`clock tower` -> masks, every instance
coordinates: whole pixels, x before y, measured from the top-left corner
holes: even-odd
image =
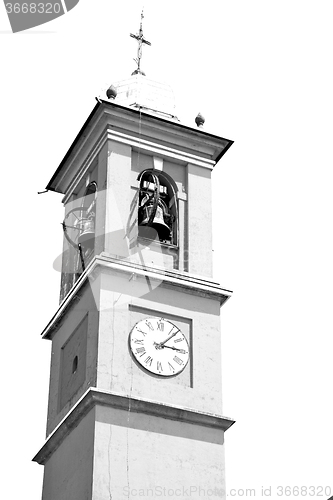
[[[233,142],[202,130],[203,118],[198,114],[195,127],[185,126],[176,117],[172,92],[168,86],[149,80],[138,68],[130,78],[108,88],[106,101],[100,98],[46,188],[62,193],[65,210],[60,306],[41,335],[52,342],[52,351],[46,441],[33,460],[44,466],[43,500],[101,500],[140,497],[190,496],[194,499],[213,495],[225,497],[224,464],[224,433],[234,423],[222,413],[220,308],[232,294],[212,279],[211,175],[214,167]]]

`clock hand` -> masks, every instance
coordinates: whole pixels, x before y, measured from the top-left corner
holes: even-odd
[[[168,348],[174,350],[175,350],[183,354],[185,354],[188,352],[183,349],[179,349],[172,346],[163,345],[162,347],[164,348]]]
[[[168,337],[163,341],[158,344],[159,347],[164,346],[165,343],[177,334],[180,330],[178,329],[177,328],[176,332],[175,332],[171,335]]]

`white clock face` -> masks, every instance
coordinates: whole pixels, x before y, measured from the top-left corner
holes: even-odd
[[[187,365],[189,358],[189,346],[186,338],[179,328],[171,322],[162,318],[154,318],[150,317],[140,321],[136,324],[130,334],[129,341],[132,354],[140,365],[150,372],[165,377],[172,376],[180,373]]]

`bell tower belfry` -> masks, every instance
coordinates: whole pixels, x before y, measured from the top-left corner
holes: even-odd
[[[224,498],[224,432],[234,423],[222,413],[220,307],[232,294],[212,280],[211,176],[213,168],[231,145],[232,141],[180,123],[175,115],[172,94],[168,87],[148,79],[140,72],[135,72],[129,79],[109,87],[106,100],[98,99],[94,108],[49,183],[46,189],[62,193],[65,208],[61,287],[59,308],[43,332],[43,338],[52,340],[52,352],[46,442],[33,459],[44,466],[43,500],[99,500],[168,495],[184,496],[189,490],[194,500],[212,491]],[[200,116],[196,124],[203,125]]]

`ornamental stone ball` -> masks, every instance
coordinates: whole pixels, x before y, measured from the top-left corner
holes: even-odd
[[[106,92],[108,99],[115,99],[117,95],[117,90],[114,85],[111,85]]]
[[[196,125],[200,128],[202,128],[204,123],[205,123],[205,119],[200,112],[199,112],[195,119],[195,121]]]

